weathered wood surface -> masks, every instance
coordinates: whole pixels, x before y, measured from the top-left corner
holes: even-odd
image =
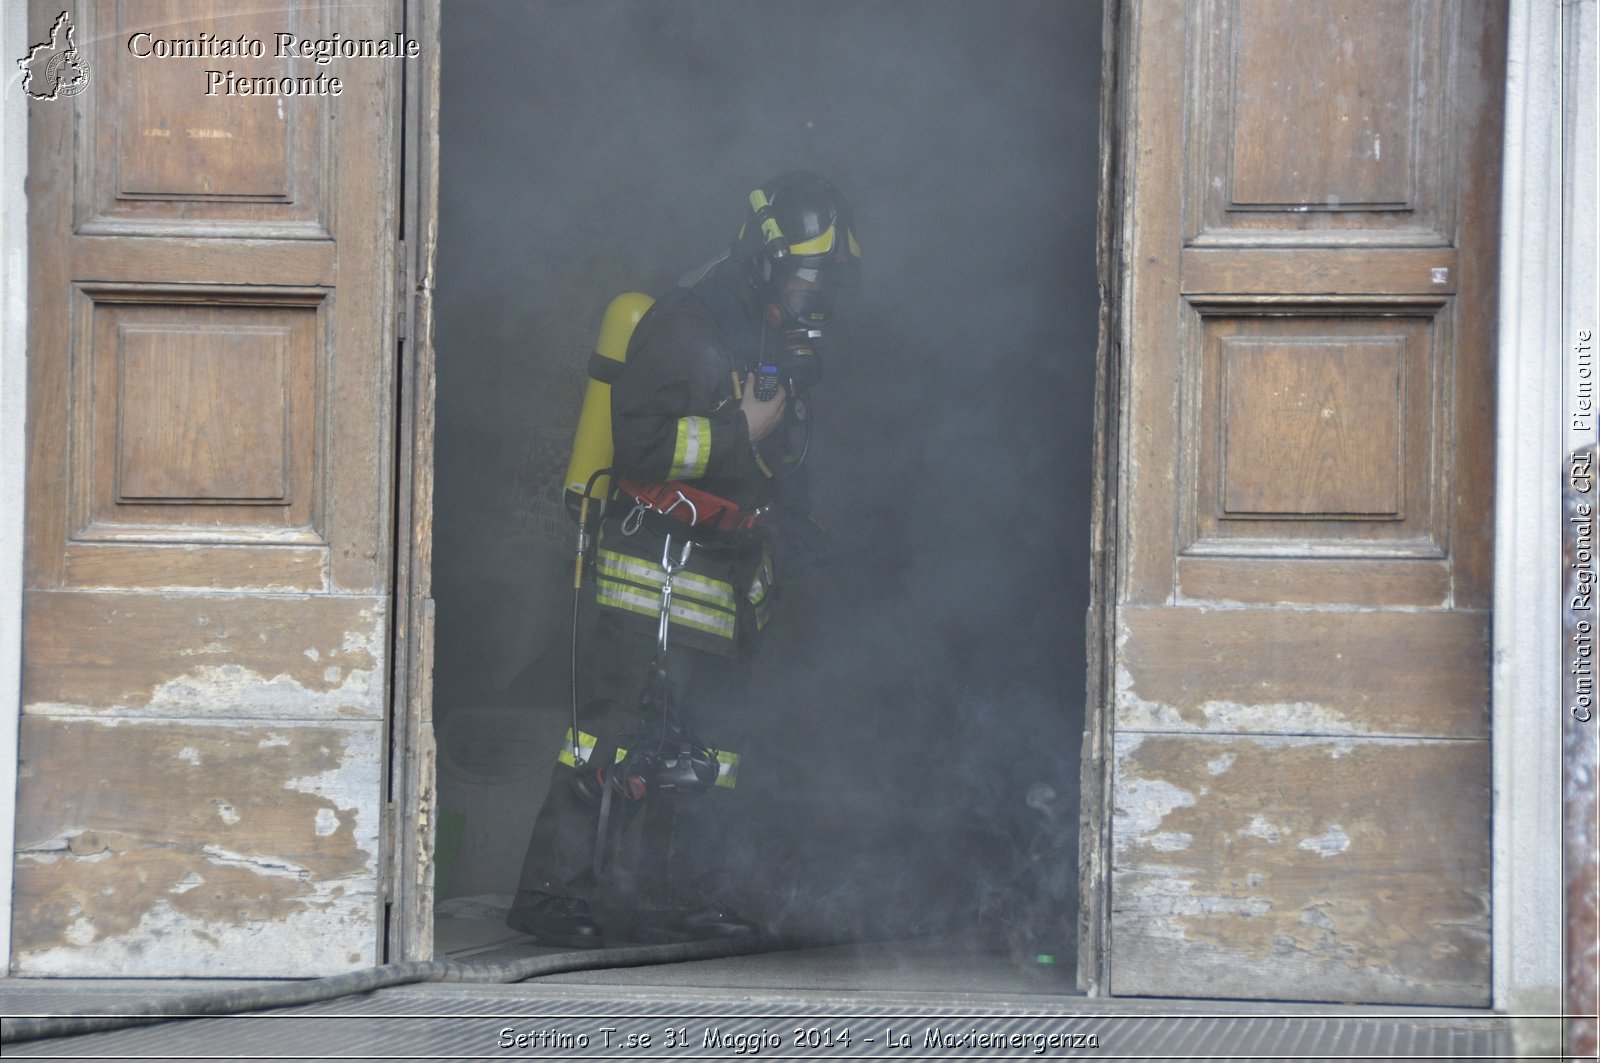
[[[1105,0],[1103,8],[1097,216],[1097,274],[1102,291],[1097,349],[1090,534],[1090,607],[1086,646],[1086,720],[1080,758],[1079,903],[1077,934],[1077,986],[1087,992],[1099,992],[1108,982],[1107,915],[1110,840],[1109,745],[1112,734],[1109,692],[1114,689],[1114,624],[1118,563],[1118,536],[1115,524],[1114,486],[1118,481],[1121,413],[1120,406],[1119,324],[1124,196],[1120,193],[1124,170],[1120,133],[1126,76],[1120,60],[1126,49],[1123,31],[1126,14],[1122,0]]]
[[[1456,253],[1453,248],[1395,249],[1375,258],[1366,250],[1331,249],[1189,248],[1183,250],[1180,261],[1181,285],[1185,295],[1236,294],[1263,295],[1454,295],[1458,275]]]
[[[326,548],[283,546],[268,550],[234,545],[212,546],[191,543],[142,545],[72,543],[65,549],[65,584],[76,589],[124,590],[168,590],[306,592],[329,590]]]
[[[387,599],[349,596],[307,595],[272,597],[263,595],[133,594],[34,591],[26,595],[32,637],[24,666],[25,713],[224,718],[381,718],[386,684]]]
[[[377,959],[377,939],[370,930],[381,914],[375,893],[380,813],[373,800],[382,771],[382,728],[379,722],[102,720],[26,716],[22,724],[19,784],[29,798],[18,807],[14,956],[16,969],[35,975],[80,975],[91,961],[99,976],[293,976],[372,965]]]
[[[15,971],[48,975],[320,975],[382,959],[394,551],[401,60],[339,60],[336,70],[271,56],[274,33],[381,40],[402,25],[400,0],[377,4],[278,3],[269,9],[207,0],[72,4],[77,41],[94,73],[84,94],[30,109],[29,443],[23,698],[24,766],[19,785]],[[241,76],[338,74],[341,95],[206,96],[207,57],[138,59],[127,44],[142,29],[159,38],[264,38],[269,56],[228,61]],[[50,27],[62,8],[35,0],[29,25]]]
[[[1505,5],[1413,0],[1149,0],[1126,8],[1120,163],[1125,173],[1117,363],[1102,370],[1120,393],[1115,421],[1119,476],[1100,506],[1116,545],[1115,614],[1109,624],[1110,682],[1091,711],[1091,737],[1110,758],[1109,774],[1086,773],[1085,809],[1111,804],[1108,942],[1098,972],[1115,993],[1477,1005],[1488,1002],[1489,648],[1493,504],[1494,320]]]
[[[1488,614],[1475,612],[1286,610],[1199,608],[1124,608],[1123,651],[1119,658],[1116,712],[1117,730],[1196,730],[1245,733],[1384,735],[1486,738],[1489,732]]]
[[[1426,1004],[1489,1004],[1489,850],[1482,840],[1490,812],[1489,745],[1484,741],[1125,734],[1117,738],[1113,862],[1113,991],[1143,994]]]
[[[1451,565],[1443,559],[1385,558],[1381,563],[1337,557],[1317,558],[1284,558],[1256,557],[1245,567],[1232,558],[1216,556],[1180,556],[1177,563],[1177,596],[1183,603],[1230,603],[1252,605],[1340,605],[1370,608],[1396,606],[1439,609],[1449,606],[1452,589]]]
[[[438,235],[439,129],[440,85],[437,48],[441,12],[438,0],[407,0],[406,29],[423,41],[422,55],[406,84],[407,185],[403,197],[411,212],[405,222],[408,280],[403,297],[408,301],[400,400],[397,533],[401,536],[397,553],[395,639],[396,682],[393,697],[397,715],[394,725],[402,750],[395,760],[390,788],[396,796],[394,851],[390,855],[392,902],[388,946],[389,960],[431,960],[434,955],[434,891],[437,814],[437,755],[432,712],[435,611],[431,590],[434,494],[434,445],[437,402],[434,336],[434,273]]]

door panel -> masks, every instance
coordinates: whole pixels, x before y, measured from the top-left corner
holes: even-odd
[[[1115,801],[1119,809],[1114,858],[1113,965],[1126,993],[1129,965],[1164,966],[1163,995],[1298,998],[1369,1002],[1416,998],[1422,985],[1435,997],[1481,996],[1489,957],[1487,887],[1478,858],[1490,809],[1488,743],[1354,737],[1183,735],[1129,731],[1117,735]],[[1243,956],[1258,970],[1241,969]]]
[[[1455,160],[1437,149],[1447,141],[1454,112],[1451,55],[1441,47],[1456,28],[1448,0],[1329,0],[1325,3],[1271,0],[1215,0],[1195,5],[1190,78],[1196,95],[1188,131],[1186,240],[1201,245],[1345,246],[1354,241],[1399,246],[1452,245]]]
[[[67,7],[92,80],[82,96],[31,103],[29,478],[22,751],[18,804],[14,970],[22,974],[304,976],[370,965],[381,958],[392,569],[399,63],[384,59],[275,59],[275,37],[382,39],[401,27],[398,5],[289,3],[258,10],[204,0],[105,1]],[[208,95],[214,67],[248,77],[339,77],[340,95]],[[263,58],[137,56],[158,41],[199,38],[263,40]],[[35,2],[29,25],[49,28],[62,7]]]
[[[1486,670],[1468,665],[1489,639],[1485,613],[1473,610],[1430,611],[1128,606],[1120,611],[1126,637],[1116,708],[1117,730],[1168,732],[1194,731],[1263,734],[1431,736],[1481,740],[1489,737],[1489,678]],[[1274,567],[1268,571],[1286,582],[1296,578]],[[1263,590],[1275,585],[1263,578]]]
[[[1109,974],[1114,993],[1477,1005],[1489,1003],[1489,617],[1494,425],[1493,291],[1504,10],[1497,3],[1156,0],[1130,8],[1127,161],[1125,382],[1111,777]]]
[[[19,914],[13,940],[19,968],[32,975],[300,975],[368,966],[376,962],[374,913],[382,910],[375,868],[379,835],[382,729],[363,721],[283,719],[269,724],[237,719],[108,716],[74,719],[31,713],[22,722],[21,740],[25,753],[17,831],[27,848],[17,862],[15,886]],[[60,769],[95,764],[90,772]]]
[[[228,95],[208,70],[257,77],[302,77],[332,70],[343,82],[356,64],[315,65],[275,55],[276,33],[287,32],[302,40],[327,38],[349,14],[336,11],[341,5],[277,4],[256,9],[216,0],[126,0],[94,7],[96,38],[116,41],[120,47],[94,49],[94,87],[86,102],[80,145],[86,165],[76,172],[75,229],[82,234],[171,235],[225,234],[248,238],[283,236],[330,239],[334,185],[333,117],[345,95]],[[263,43],[264,56],[189,60],[155,54],[163,41],[193,39],[204,31]]]

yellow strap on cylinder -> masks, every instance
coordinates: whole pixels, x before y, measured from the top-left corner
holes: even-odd
[[[566,477],[566,490],[573,495],[583,495],[590,479],[598,470],[610,467],[613,457],[610,406],[611,385],[591,376],[587,383]],[[595,350],[596,355],[618,363],[625,362],[628,346],[635,328],[654,301],[648,294],[627,291],[614,298],[605,312]],[[609,478],[603,477],[596,483],[594,497],[605,497],[609,490]]]

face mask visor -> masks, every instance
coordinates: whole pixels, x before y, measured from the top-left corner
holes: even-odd
[[[776,303],[782,309],[787,327],[818,331],[828,325],[833,315],[833,279],[826,270],[806,266],[790,269],[778,285]]]

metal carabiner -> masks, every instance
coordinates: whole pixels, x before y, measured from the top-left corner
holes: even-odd
[[[642,525],[643,516],[650,507],[643,500],[637,500],[633,509],[623,518],[620,528],[623,535],[630,536],[636,533]]]
[[[674,576],[687,564],[693,545],[692,539],[685,538],[681,552],[675,563],[672,557],[672,538],[669,533],[664,539],[662,558],[661,562],[664,573],[661,602],[658,621],[657,646],[660,661],[663,665],[666,659],[670,621],[670,611]]]
[[[676,562],[671,561],[671,535],[665,539],[662,564],[669,577],[675,574],[687,565],[687,562],[694,544],[693,540],[686,537],[680,554]]]
[[[687,505],[691,512],[690,526],[695,526],[699,524],[700,518],[697,507],[681,490],[676,490],[677,499],[660,512],[664,515],[672,513],[680,504]]]

